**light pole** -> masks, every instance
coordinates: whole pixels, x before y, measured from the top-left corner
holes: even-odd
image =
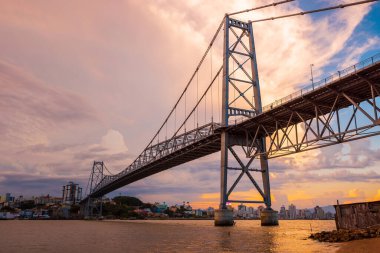
[[[310,79],[312,83],[312,87],[314,91],[314,87],[313,74],[313,68],[314,64],[310,64],[311,75],[311,79]]]

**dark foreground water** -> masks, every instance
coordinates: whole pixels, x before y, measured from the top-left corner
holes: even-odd
[[[14,221],[0,221],[0,252],[51,252],[58,253],[63,252],[67,253],[76,252],[84,253],[125,252],[334,252],[339,248],[340,244],[319,243],[306,238],[310,235],[310,227],[316,232],[323,230],[330,230],[335,228],[334,221],[280,221],[280,227],[261,227],[259,221],[238,221],[235,227],[213,227],[213,221],[174,220],[158,221],[45,221],[12,220]]]

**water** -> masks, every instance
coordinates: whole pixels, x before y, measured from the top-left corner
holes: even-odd
[[[238,221],[235,227],[214,227],[212,220],[169,220],[155,221],[151,220],[135,221],[56,221],[11,220],[13,221],[0,221],[0,252],[52,252],[56,253],[65,252],[95,253],[100,252],[212,252],[334,252],[339,248],[339,244],[321,243],[308,239],[311,225],[313,232],[335,229],[334,221],[280,221],[280,227],[261,227],[260,222],[255,220],[243,221]]]

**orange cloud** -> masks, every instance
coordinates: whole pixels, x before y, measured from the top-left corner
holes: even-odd
[[[287,195],[288,201],[307,200],[309,200],[313,198],[312,196],[304,191],[296,191],[293,193],[291,193]]]
[[[348,197],[351,198],[355,198],[359,197],[360,193],[358,189],[350,189],[348,193]]]
[[[380,199],[380,189],[378,189],[376,193],[373,197],[367,198],[366,201],[379,201]]]
[[[248,191],[238,191],[231,193],[230,198],[230,199],[247,201],[252,200],[262,200],[262,199],[261,195],[254,189],[252,189]],[[220,193],[204,193],[200,195],[200,198],[205,200],[209,200],[209,202],[192,202],[193,204],[198,203],[209,203],[209,205],[219,204],[220,197]],[[271,193],[271,198],[272,202],[276,202],[276,197],[272,194]]]
[[[203,199],[211,199],[215,200],[220,198],[220,193],[203,193],[205,194],[201,194],[200,198]]]

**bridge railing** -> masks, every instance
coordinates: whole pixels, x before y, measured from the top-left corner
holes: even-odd
[[[357,71],[370,66],[379,62],[380,62],[380,53],[377,54],[358,63],[345,69],[336,72],[336,73],[310,85],[305,87],[300,90],[278,100],[270,104],[263,107],[263,112],[268,111],[272,109],[290,101],[296,98],[298,98],[310,92],[327,85],[341,78],[346,76],[357,72]]]
[[[208,137],[214,133],[216,129],[220,127],[220,124],[214,122],[204,125],[192,130],[171,138],[162,142],[152,145],[146,148],[134,161],[134,162],[121,172],[115,175],[108,175],[104,176],[101,182],[94,188],[94,192],[100,189],[106,185],[126,175],[141,168],[180,149],[184,148],[201,140]]]

